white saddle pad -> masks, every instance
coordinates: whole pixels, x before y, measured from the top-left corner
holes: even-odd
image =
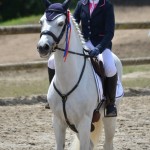
[[[106,98],[104,96],[103,93],[102,83],[100,78],[95,72],[93,68],[93,70],[94,74],[97,88],[99,99],[99,101]],[[119,78],[118,76],[118,78],[116,90],[116,102],[118,100],[122,100],[120,99],[124,96],[124,92],[122,84]]]

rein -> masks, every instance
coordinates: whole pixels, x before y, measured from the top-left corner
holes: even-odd
[[[90,58],[92,56],[88,55],[87,55],[83,53],[84,54],[71,51],[68,51],[68,53],[77,55],[82,56],[86,58]],[[65,49],[60,48],[56,46],[53,51],[54,53],[55,51],[55,49],[62,51],[65,51]],[[89,52],[87,50],[83,48],[84,51]]]

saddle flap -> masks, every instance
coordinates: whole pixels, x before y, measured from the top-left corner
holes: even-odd
[[[104,81],[106,77],[105,74],[104,67],[102,61],[101,61],[96,58],[91,58],[91,62],[94,69],[94,70],[101,79],[103,88],[104,90]]]

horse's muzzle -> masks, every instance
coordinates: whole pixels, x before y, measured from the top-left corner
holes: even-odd
[[[47,44],[43,44],[45,45],[38,45],[37,48],[39,53],[41,57],[47,57],[45,56],[49,55],[50,51],[50,46]]]

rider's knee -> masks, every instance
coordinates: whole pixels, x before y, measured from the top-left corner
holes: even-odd
[[[115,75],[117,71],[114,59],[112,53],[110,49],[105,49],[105,50],[102,54],[103,61],[105,70],[105,73],[107,77],[111,77]]]
[[[107,77],[111,77],[115,75],[117,72],[117,70],[115,64],[110,64],[112,65],[106,65],[105,68],[105,73]]]
[[[48,67],[51,69],[55,69],[54,56],[55,55],[51,55],[49,59],[48,60]]]

